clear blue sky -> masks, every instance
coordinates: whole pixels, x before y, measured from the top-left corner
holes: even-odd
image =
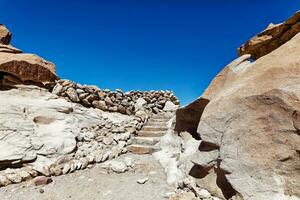
[[[157,0],[121,0],[117,1],[113,0],[102,1],[98,0],[0,0],[0,23],[6,24],[13,33],[13,45],[27,52],[33,52],[56,64],[58,74],[61,78],[65,78],[86,84],[94,84],[102,88],[129,90],[169,89],[174,91],[181,101],[185,104],[200,96],[211,80],[225,65],[237,56],[236,49],[249,38],[261,31],[271,22],[278,23],[287,18],[300,8],[300,0],[197,0],[193,1],[187,0]]]

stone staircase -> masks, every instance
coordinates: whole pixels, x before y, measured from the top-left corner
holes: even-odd
[[[151,154],[155,152],[156,151],[161,150],[156,146],[155,146],[160,140],[161,137],[166,134],[168,129],[167,125],[169,120],[173,117],[175,113],[167,113],[163,112],[158,114],[153,115],[143,127],[140,131],[137,131],[137,136],[134,137],[133,144],[128,147],[128,151],[135,154]]]

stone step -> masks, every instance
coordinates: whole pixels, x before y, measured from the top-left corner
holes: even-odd
[[[173,117],[173,116],[159,115],[154,115],[149,118],[160,119],[169,119]]]
[[[157,147],[145,145],[129,145],[131,146],[127,147],[128,151],[134,154],[151,154],[155,152],[161,150]]]
[[[137,135],[141,137],[160,137],[166,134],[168,132],[166,131],[147,131],[141,130],[137,132]]]
[[[167,131],[168,130],[167,126],[152,126],[146,125],[141,129],[144,131]]]
[[[158,143],[160,141],[161,137],[144,137],[136,136],[138,137],[134,137],[134,144],[145,145],[154,145]]]
[[[145,126],[163,126],[163,127],[167,126],[167,123],[165,122],[152,122],[148,121]]]
[[[171,119],[159,119],[151,118],[147,121],[150,122],[167,122]]]

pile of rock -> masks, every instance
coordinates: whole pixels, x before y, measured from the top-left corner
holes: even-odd
[[[58,80],[55,85],[49,87],[49,90],[54,94],[68,98],[72,102],[81,104],[86,107],[90,107],[97,108],[103,111],[116,112],[128,115],[134,115],[137,111],[143,110],[148,113],[152,113],[156,114],[162,111],[166,111],[171,110],[178,107],[179,103],[180,103],[176,96],[170,91],[151,91],[147,92],[137,91],[123,92],[118,89],[115,91],[107,90],[109,89],[102,90],[95,86],[82,85],[68,80]]]
[[[34,84],[42,86],[46,83],[52,82],[58,78],[55,72],[55,68],[54,64],[44,60],[36,55],[30,54],[22,53],[22,51],[10,45],[10,42],[12,35],[9,31],[5,26],[0,24],[0,87],[6,86],[10,87],[17,84]]]

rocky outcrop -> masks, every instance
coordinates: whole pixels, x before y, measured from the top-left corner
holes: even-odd
[[[38,56],[33,54],[28,54],[22,53],[22,51],[14,47],[9,44],[11,39],[11,34],[5,26],[0,25],[0,86],[13,86],[17,84],[38,84],[42,86],[45,83],[56,81],[57,77],[54,64],[45,60]]]
[[[124,92],[118,89],[116,91],[112,91],[108,89],[101,89],[96,86],[83,85],[67,80],[59,80],[55,82],[57,83],[50,86],[49,85],[49,89],[52,93],[66,98],[72,102],[81,104],[86,107],[91,107],[99,109],[103,111],[113,112],[117,112],[128,115],[132,115],[136,114],[140,109],[150,114],[156,114],[160,112],[167,111],[174,111],[178,107],[180,103],[176,96],[170,91],[134,91]]]
[[[34,82],[41,83],[46,82],[50,82],[54,81],[58,78],[55,73],[55,69],[54,64],[48,62],[38,56],[31,54],[0,53],[0,72],[4,73],[2,83],[4,84],[9,82],[5,82],[6,76],[10,76],[18,79],[21,83]],[[12,84],[13,86],[13,81]]]
[[[195,119],[191,119],[193,131],[198,120],[199,121],[197,132],[202,141],[199,147],[199,153],[194,156],[192,160],[194,164],[191,173],[200,180],[196,182],[201,187],[212,190],[212,179],[222,191],[209,191],[222,198],[229,199],[258,200],[262,199],[269,200],[300,199],[300,151],[299,118],[300,106],[299,102],[300,98],[300,64],[299,54],[300,50],[300,33],[294,33],[296,25],[293,25],[286,33],[279,37],[274,37],[274,43],[281,44],[273,47],[272,52],[266,51],[260,53],[246,52],[258,59],[254,62],[245,61],[249,56],[239,58],[231,64],[223,69],[221,73],[215,78],[203,96],[190,105],[178,111],[179,116],[177,120],[183,119],[186,111],[189,120],[189,113],[196,112]],[[283,24],[288,25],[297,23],[299,14],[296,15]],[[202,98],[208,100],[206,105],[198,103]],[[278,38],[285,44],[275,42]],[[281,40],[289,34],[289,39]],[[270,42],[264,44],[273,46]],[[259,48],[264,49],[264,45]]]
[[[286,21],[280,24],[270,24],[264,31],[260,33],[256,36],[252,38],[240,47],[238,48],[238,52],[239,56],[246,54],[251,54],[253,59],[257,59],[265,55],[266,55],[279,47],[288,41],[297,34],[300,30],[300,11],[299,11]]]

